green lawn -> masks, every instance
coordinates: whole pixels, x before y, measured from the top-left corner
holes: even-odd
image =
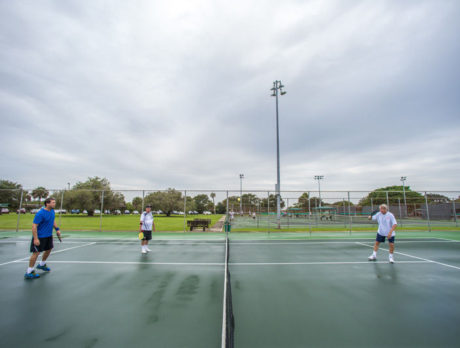
[[[56,215],[56,221],[61,227],[62,231],[99,231],[101,221],[100,216],[75,215],[67,214],[61,216],[61,221],[59,224],[59,215]],[[138,231],[140,215],[103,215],[102,222],[102,231]],[[155,222],[157,231],[184,231],[184,216],[175,216],[168,217],[164,216],[155,216]],[[17,214],[0,215],[0,230],[15,230],[17,225]],[[20,216],[19,230],[31,230],[34,214],[25,214]],[[198,218],[211,219],[211,226],[215,224],[223,215],[192,215],[186,217],[186,220],[192,220]]]

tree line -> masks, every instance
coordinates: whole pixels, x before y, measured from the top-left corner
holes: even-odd
[[[89,215],[93,215],[95,210],[101,209],[106,210],[134,210],[141,211],[147,204],[151,205],[153,210],[160,211],[169,216],[176,212],[184,211],[184,199],[186,212],[195,211],[201,214],[206,211],[224,215],[227,210],[227,198],[219,202],[215,202],[216,193],[194,195],[184,197],[182,192],[170,187],[168,190],[148,193],[144,198],[137,196],[133,198],[131,202],[127,202],[123,194],[112,189],[109,181],[105,178],[100,178],[96,176],[75,184],[68,190],[53,191],[52,195],[56,199],[58,209],[61,205],[64,209],[69,210],[73,209],[86,210]],[[50,192],[45,188],[40,186],[32,190],[24,190],[21,184],[6,180],[0,180],[0,203],[7,204],[10,209],[15,209],[19,208],[22,194],[22,207],[39,207],[44,199],[50,196]],[[229,210],[240,212],[240,203],[245,211],[276,211],[276,194],[271,194],[263,199],[251,193],[245,193],[240,196],[228,196],[228,204]],[[358,206],[378,205],[384,203],[396,204],[403,201],[403,186],[389,186],[373,190],[359,201]],[[310,196],[308,192],[303,192],[289,208],[297,208],[305,211],[320,206],[342,206],[354,203],[344,201],[329,203],[318,197]],[[404,187],[407,204],[420,204],[425,203],[425,195]],[[452,201],[449,197],[439,194],[428,193],[426,197],[429,203],[448,203]],[[286,208],[286,201],[281,198],[281,209]],[[455,200],[460,203],[460,197]]]

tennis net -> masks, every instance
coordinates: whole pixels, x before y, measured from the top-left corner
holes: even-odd
[[[231,281],[229,269],[228,265],[229,259],[229,243],[228,232],[226,232],[225,253],[225,270],[224,289],[223,312],[222,339],[222,348],[234,348],[234,331],[235,327],[234,320],[233,307],[232,300]]]

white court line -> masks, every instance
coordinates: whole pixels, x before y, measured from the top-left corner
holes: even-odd
[[[55,251],[54,251],[50,254],[54,254],[70,250],[74,249],[91,245],[95,244],[95,242],[91,242],[86,244],[72,247],[59,250]],[[19,262],[24,261],[28,262],[28,261],[30,257],[26,257],[19,259],[3,263],[0,264],[0,266]]]
[[[437,264],[440,265],[447,267],[456,269],[460,270],[460,267],[454,266],[449,264],[443,263],[436,261],[424,258],[419,257],[412,255],[395,251],[394,253],[405,256],[417,259],[431,263]],[[358,244],[368,247],[373,248],[373,245],[370,245],[359,242],[355,242]],[[380,249],[384,250],[389,251],[388,249],[384,248],[379,248],[380,251]]]
[[[70,261],[54,260],[49,263],[58,264],[103,264],[112,265],[116,264],[125,265],[161,265],[176,266],[174,265],[183,266],[224,266],[226,263],[210,263],[202,262],[204,263],[190,262],[152,262],[130,261]],[[388,262],[381,261],[377,262],[363,261],[350,262],[344,261],[330,262],[326,261],[324,262],[268,262],[264,263],[260,262],[248,263],[229,263],[230,266],[274,266],[281,265],[279,266],[300,265],[338,265],[361,264],[366,264],[370,265],[378,263],[383,264],[388,264]],[[399,261],[398,264],[424,264],[431,263],[430,261]],[[16,263],[25,262],[29,262],[26,260],[12,261]]]
[[[441,241],[446,241],[460,243],[460,242],[459,240],[455,240],[442,238],[435,238]]]

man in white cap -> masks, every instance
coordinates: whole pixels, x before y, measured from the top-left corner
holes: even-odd
[[[394,259],[393,255],[394,251],[395,233],[397,226],[397,222],[393,214],[388,211],[387,205],[383,204],[379,206],[379,211],[369,217],[369,220],[373,220],[378,222],[378,230],[374,246],[374,250],[372,254],[368,259],[370,261],[377,261],[377,252],[379,248],[380,243],[384,243],[386,238],[388,238],[389,246],[389,262],[394,264]]]
[[[154,232],[156,231],[155,227],[153,214],[151,210],[151,205],[147,205],[145,211],[141,214],[140,221],[140,230],[143,234],[143,238],[141,241],[141,248],[142,248],[141,252],[144,254],[151,251],[148,247],[148,243],[152,238],[152,231]]]

